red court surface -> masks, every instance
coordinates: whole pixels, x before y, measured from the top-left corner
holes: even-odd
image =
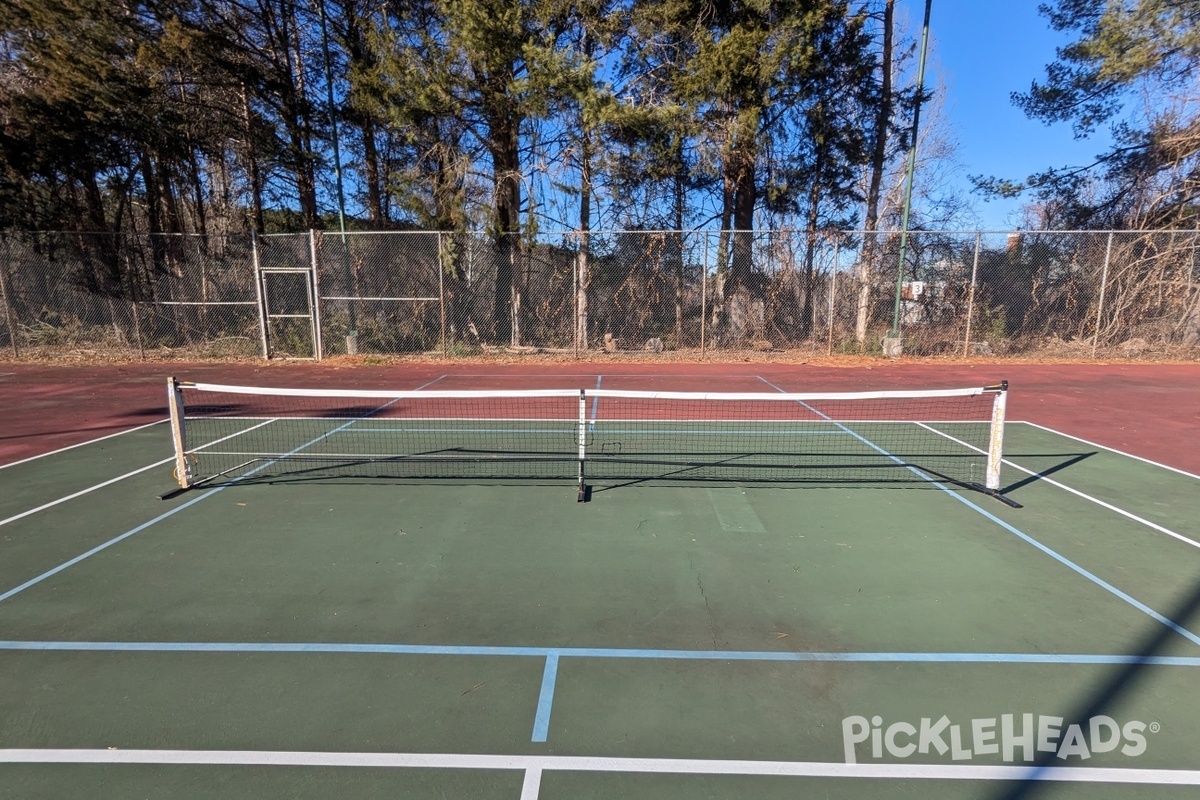
[[[699,391],[763,391],[768,383],[782,385],[792,392],[946,388],[985,385],[1002,379],[1010,381],[1009,419],[1027,421],[1192,473],[1200,473],[1200,364],[1144,365],[1004,364],[956,365],[901,363],[854,367],[832,367],[770,363],[634,363],[601,361],[560,364],[417,363],[373,366],[301,363],[257,364],[141,364],[78,367],[18,364],[0,365],[0,465],[164,419],[166,412],[165,378],[170,375],[186,380],[262,386],[382,389],[414,389],[434,381],[451,383],[455,389],[593,388],[601,378],[605,388]]]

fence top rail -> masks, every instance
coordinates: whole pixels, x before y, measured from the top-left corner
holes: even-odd
[[[235,239],[246,239],[251,236],[251,232],[243,231],[220,233],[208,232],[204,233],[194,232],[153,232],[131,231],[106,231],[102,230],[82,231],[54,230],[26,230],[0,229],[0,240],[15,236],[58,236],[69,237],[82,236],[87,237],[102,236],[138,238],[179,238],[212,239],[224,238]]]
[[[584,231],[576,229],[544,230],[534,234],[514,232],[515,236],[538,238],[565,236],[652,235],[715,235],[735,233],[746,233],[758,235],[808,235],[805,230],[786,228],[741,229],[627,229],[615,228]],[[908,235],[968,236],[981,235],[1055,235],[1059,236],[1080,235],[1099,236],[1113,234],[1142,236],[1159,235],[1200,235],[1200,228],[1173,228],[1152,230],[1064,230],[970,229],[946,230],[909,229]],[[255,234],[249,231],[220,233],[104,231],[60,231],[0,230],[0,238],[6,239],[18,236],[104,236],[138,238],[230,239],[249,238]],[[455,231],[417,230],[382,230],[350,231],[306,230],[302,231],[256,234],[259,239],[271,238],[308,237],[313,233],[331,237],[380,236],[400,236],[461,235],[490,238],[493,234],[480,230]],[[875,231],[840,229],[815,231],[815,236],[823,238],[838,236],[889,236],[902,234],[902,230],[889,228]]]
[[[787,228],[737,229],[702,228],[692,229],[631,229],[615,228],[583,230],[575,229],[540,230],[535,235],[524,232],[513,232],[507,235],[535,238],[629,235],[713,235],[742,233],[758,235],[808,235],[806,230]],[[968,236],[983,235],[987,236],[1004,235],[1055,235],[1059,236],[1078,235],[1101,236],[1111,234],[1144,235],[1200,235],[1200,228],[1194,229],[1120,230],[1115,229],[1091,230],[945,229],[909,229],[908,235]],[[417,230],[373,230],[369,231],[346,231],[345,237],[386,235],[407,236],[445,235],[450,236],[491,237],[495,234],[480,230],[455,231]],[[892,236],[902,234],[901,229],[888,229],[872,231],[852,229],[827,229],[815,231],[814,236],[821,238],[840,236]],[[309,232],[301,232],[262,234],[260,238],[300,236],[308,237]],[[315,231],[321,235],[340,238],[342,234],[337,231]]]

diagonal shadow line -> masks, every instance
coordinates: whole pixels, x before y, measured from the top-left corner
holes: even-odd
[[[1034,483],[1043,478],[1047,477],[1081,462],[1090,457],[1098,454],[1094,452],[1078,454],[1074,457],[1044,470],[1033,470],[1036,473],[1005,487],[1001,490],[1001,494],[1006,494]]]
[[[1078,709],[1064,717],[1061,730],[1066,731],[1072,724],[1080,726],[1080,730],[1089,730],[1088,723],[1092,718],[1109,712],[1117,703],[1135,690],[1140,682],[1147,678],[1151,669],[1165,669],[1148,662],[1151,657],[1162,654],[1169,642],[1175,640],[1176,632],[1166,625],[1155,625],[1138,646],[1132,649],[1137,659],[1119,669],[1103,684],[1095,688],[1090,698],[1083,701]],[[1039,780],[1040,773],[1048,767],[1063,765],[1054,752],[1039,751],[1029,770],[1029,776],[1003,789],[995,795],[996,800],[1027,800],[1048,789],[1049,781]],[[1191,621],[1200,614],[1200,581],[1196,581],[1190,593],[1166,617],[1182,627],[1188,628]],[[1088,740],[1089,750],[1094,744]]]
[[[0,436],[0,441],[23,439],[36,439],[78,433],[93,433],[104,434],[111,431],[118,431],[130,428],[130,424],[139,424],[138,420],[116,422],[112,424],[89,427],[71,428],[57,428],[53,430],[46,430]]]
[[[603,487],[594,488],[593,491],[600,492],[629,487],[653,481],[677,479],[682,480],[685,474],[711,466],[717,467],[728,466],[728,462],[740,459],[742,455],[732,455],[728,459],[709,465],[683,465],[679,468],[659,475],[639,477]]]

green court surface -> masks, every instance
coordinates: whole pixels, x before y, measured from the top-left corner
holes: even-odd
[[[895,480],[841,480],[836,469],[820,470],[813,480],[788,479],[785,449],[769,453],[772,472],[759,481],[750,469],[681,474],[669,467],[636,476],[596,471],[590,502],[578,504],[569,461],[561,477],[517,465],[426,479],[413,472],[261,474],[158,499],[173,488],[170,431],[163,423],[0,469],[0,797],[590,798],[1184,798],[1200,793],[1200,478],[1015,420],[1006,429],[1002,493],[1022,507],[902,469]],[[977,465],[974,451],[954,445],[965,424],[931,422],[905,457]],[[737,421],[710,429],[705,452],[736,452],[755,424]],[[658,431],[663,421],[604,421],[596,432]],[[855,462],[871,455],[811,437]],[[370,430],[346,437],[352,451],[371,447]],[[854,433],[877,442],[887,435],[863,424]]]

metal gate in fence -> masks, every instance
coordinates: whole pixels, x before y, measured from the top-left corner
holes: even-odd
[[[314,274],[310,269],[273,269],[260,270],[262,301],[261,311],[264,322],[264,349],[267,357],[286,356],[292,358],[319,359],[321,355]]]

